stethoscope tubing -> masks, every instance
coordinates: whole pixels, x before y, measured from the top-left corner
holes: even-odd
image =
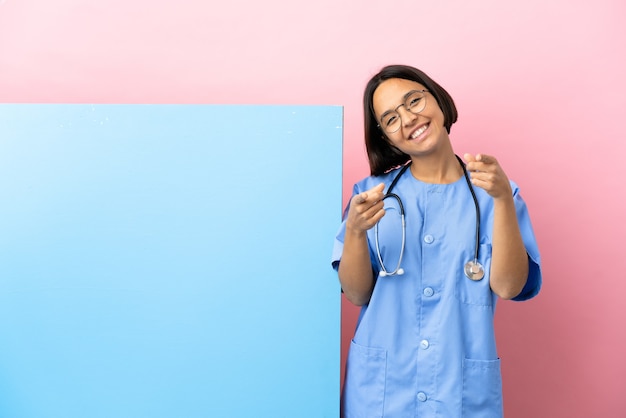
[[[480,240],[480,210],[477,198],[472,184],[464,162],[460,158],[460,157],[455,155],[457,159],[461,165],[463,169],[465,179],[467,183],[472,196],[474,202],[476,215],[475,230],[475,243],[474,262],[477,263],[478,261],[479,250]]]
[[[399,203],[402,227],[402,238],[400,254],[396,268],[390,272],[386,269],[383,262],[379,245],[378,232],[378,223],[375,224],[375,243],[377,255],[381,268],[380,275],[383,277],[397,275],[401,275],[405,272],[401,267],[402,260],[403,258],[406,240],[406,229],[404,207],[402,201],[398,195],[389,192],[381,199],[393,198]]]

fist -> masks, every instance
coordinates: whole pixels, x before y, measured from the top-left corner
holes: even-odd
[[[463,155],[467,163],[466,166],[467,170],[470,174],[472,184],[485,190],[491,196],[495,199],[506,197],[510,197],[512,193],[511,187],[508,178],[495,157],[484,154],[478,154],[474,155],[467,153]]]

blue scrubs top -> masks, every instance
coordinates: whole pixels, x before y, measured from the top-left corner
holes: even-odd
[[[502,417],[502,390],[500,366],[494,332],[494,314],[497,297],[489,287],[493,233],[493,199],[482,189],[474,187],[481,211],[479,262],[485,267],[485,278],[474,282],[464,275],[464,264],[475,257],[475,206],[464,176],[452,184],[428,184],[415,179],[409,172],[401,176],[393,191],[401,198],[405,209],[406,243],[402,266],[404,275],[377,277],[370,303],[362,307],[355,334],[350,346],[343,392],[343,414],[344,418],[397,417],[478,417],[483,418]],[[513,300],[525,300],[537,295],[541,285],[540,256],[526,206],[515,183],[511,182],[520,230],[529,256],[529,277],[523,291]],[[386,214],[379,224],[379,247],[387,272],[396,269],[401,246],[402,228],[397,202],[385,198]],[[356,184],[353,193],[358,194],[384,182],[388,187],[399,171],[394,170],[381,176],[369,177]],[[333,265],[336,270],[342,255],[345,226],[345,220],[336,238],[333,253]],[[368,233],[371,262],[376,276],[380,270],[372,228]]]

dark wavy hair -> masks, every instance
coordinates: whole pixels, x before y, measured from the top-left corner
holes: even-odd
[[[371,175],[380,175],[393,168],[407,163],[411,157],[391,145],[384,133],[379,127],[373,108],[373,96],[375,91],[383,81],[394,78],[405,79],[419,83],[425,87],[436,100],[444,116],[444,125],[448,133],[450,133],[451,125],[457,121],[458,115],[456,107],[452,98],[440,85],[419,69],[404,65],[390,65],[383,68],[369,80],[365,88],[363,101],[364,109],[364,116],[365,140]]]

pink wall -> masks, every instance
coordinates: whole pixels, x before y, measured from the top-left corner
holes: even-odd
[[[531,211],[543,258],[544,288],[538,299],[525,303],[502,302],[497,311],[498,338],[505,383],[505,408],[508,418],[545,417],[622,417],[626,412],[626,326],[626,266],[623,186],[626,139],[617,131],[626,114],[625,96],[626,4],[621,0],[569,0],[506,2],[496,0],[423,2],[400,0],[388,4],[361,0],[293,2],[287,0],[207,2],[201,1],[125,0],[0,0],[0,102],[332,104],[345,106],[345,199],[353,182],[368,173],[362,140],[360,100],[365,81],[386,63],[406,63],[421,67],[447,88],[460,107],[460,120],[451,133],[457,152],[494,153],[519,185]],[[344,302],[343,341],[347,343],[353,331],[357,310]]]

